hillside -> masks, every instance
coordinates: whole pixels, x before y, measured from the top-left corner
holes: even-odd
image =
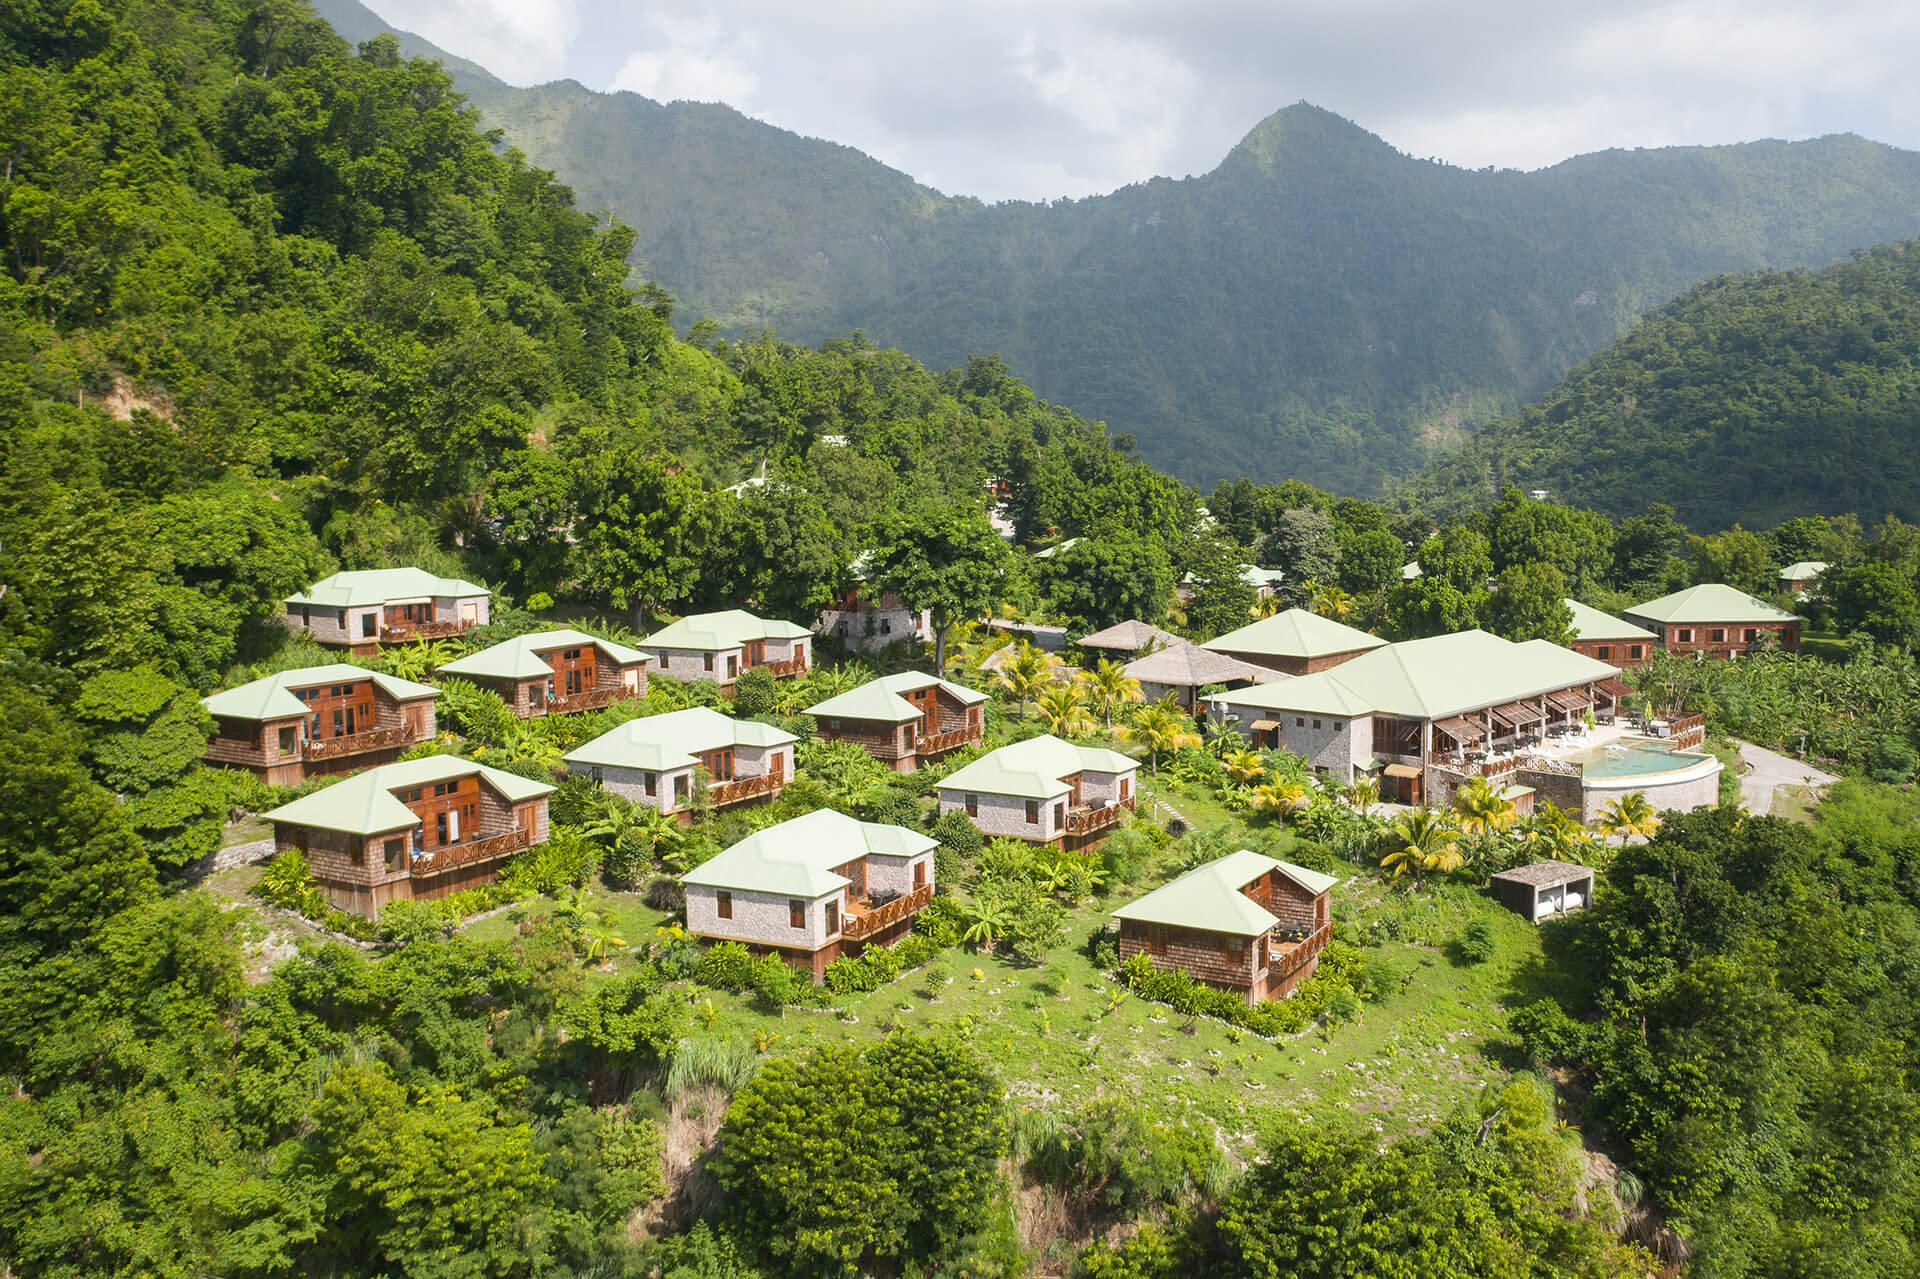
[[[1920,243],[1909,241],[1874,249],[1816,272],[1774,271],[1715,278],[1686,292],[1578,369],[1525,411],[1488,428],[1466,449],[1437,466],[1412,487],[1416,500],[1441,511],[1483,504],[1490,483],[1509,481],[1551,489],[1558,499],[1622,516],[1642,511],[1655,493],[1694,527],[1722,527],[1737,520],[1758,528],[1807,511],[1858,513],[1870,522],[1889,512],[1911,521],[1920,511]]]
[[[574,186],[584,207],[608,207],[640,231],[637,262],[682,301],[682,323],[710,316],[727,332],[767,326],[811,343],[857,329],[939,367],[995,350],[1042,394],[1138,437],[1146,457],[1202,485],[1242,472],[1365,493],[1430,461],[1480,424],[1515,410],[1674,293],[1716,273],[1825,264],[1858,247],[1920,233],[1920,157],[1856,138],[1590,154],[1535,173],[1470,171],[1413,159],[1349,122],[1301,103],[1261,121],[1212,173],[1188,180],[1154,179],[1104,196],[1048,205],[951,199],[849,148],[788,133],[721,106],[598,94],[568,81],[521,90],[454,62],[455,81],[515,146]],[[324,0],[319,9],[353,39],[382,28],[355,0]]]

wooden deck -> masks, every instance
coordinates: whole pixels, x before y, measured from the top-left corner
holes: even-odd
[[[738,803],[755,797],[777,793],[784,786],[785,778],[767,775],[741,778],[730,781],[711,784],[708,789],[709,800],[716,807]]]
[[[849,909],[841,929],[843,938],[856,941],[863,940],[896,924],[923,909],[932,900],[933,888],[928,885],[865,911]]]
[[[1096,808],[1071,811],[1067,814],[1066,832],[1071,835],[1087,834],[1104,829],[1117,823],[1134,807],[1134,800],[1130,797],[1125,800],[1112,802]]]
[[[531,847],[531,834],[525,829],[517,828],[504,834],[432,850],[428,853],[416,853],[411,862],[411,876],[416,879],[433,877],[459,868],[512,855]]]

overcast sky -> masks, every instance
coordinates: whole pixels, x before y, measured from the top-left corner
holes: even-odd
[[[1303,99],[1347,116],[1404,151],[1464,165],[1535,168],[1602,147],[1710,143],[1848,132],[1920,149],[1920,4],[1910,0],[1602,0],[973,0],[736,0],[726,7],[690,0],[371,0],[383,18],[520,85],[570,77],[598,90],[630,90],[653,98],[722,101],[774,125],[854,146],[948,193],[1027,200],[1095,194],[1152,176],[1205,173],[1263,116]]]

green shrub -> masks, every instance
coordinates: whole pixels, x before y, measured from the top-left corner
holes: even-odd
[[[740,675],[735,685],[733,706],[735,717],[750,719],[772,713],[777,705],[779,686],[777,677],[766,667],[753,667]]]
[[[915,916],[912,926],[913,932],[933,939],[941,950],[958,944],[965,924],[965,911],[957,899],[949,895],[938,895],[933,898],[926,907]]]
[[[1102,971],[1110,971],[1120,967],[1118,935],[1103,923],[1095,926],[1087,938],[1085,952],[1096,968]]]
[[[1583,1061],[1593,1052],[1598,1030],[1569,1016],[1555,999],[1548,997],[1514,1010],[1508,1018],[1508,1029],[1520,1039],[1535,1064],[1542,1065]]]
[[[977,856],[984,846],[984,837],[962,810],[956,809],[939,817],[932,825],[929,833],[945,848],[965,859]]]
[[[1469,964],[1480,964],[1492,959],[1498,950],[1497,932],[1487,919],[1475,919],[1467,925],[1457,943],[1457,951],[1462,960]]]
[[[812,989],[811,983],[801,978],[792,965],[776,954],[768,954],[753,960],[749,975],[750,987],[757,996],[777,1006],[791,1005],[801,1002],[804,992]]]
[[[721,941],[709,947],[694,964],[693,973],[694,979],[706,985],[731,991],[738,991],[750,988],[753,959],[744,945],[736,941]]]

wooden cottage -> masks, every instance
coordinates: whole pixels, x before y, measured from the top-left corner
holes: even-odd
[[[914,771],[921,762],[966,746],[977,746],[982,738],[985,694],[925,673],[906,672],[877,679],[807,708],[821,739],[852,741],[896,771]]]
[[[757,721],[740,721],[708,708],[695,707],[625,722],[564,756],[570,774],[587,776],[613,792],[690,824],[699,772],[705,770],[708,802],[716,809],[775,798],[793,775],[796,735]]]
[[[1081,848],[1097,844],[1134,809],[1137,762],[1124,754],[1098,748],[1082,747],[1048,734],[992,751],[950,774],[938,787],[940,814],[961,811],[987,836],[1016,838],[1031,843]]]
[[[315,879],[338,908],[371,917],[390,901],[439,898],[493,879],[505,859],[546,841],[548,834],[548,797],[556,787],[452,756],[433,756],[374,768],[268,812],[277,851],[301,850]]]
[[[805,674],[810,664],[812,631],[787,621],[765,619],[738,609],[689,615],[650,635],[637,646],[656,660],[658,672],[688,681],[711,680],[730,692],[741,674],[758,667],[766,667],[778,678],[794,678]]]
[[[1249,1005],[1289,995],[1316,970],[1319,955],[1331,935],[1330,892],[1338,881],[1333,877],[1242,849],[1199,867],[1113,912],[1118,922],[1121,961],[1145,953],[1157,968],[1182,971],[1207,984],[1240,994]]]
[[[435,677],[457,676],[498,694],[520,719],[598,709],[618,700],[646,695],[649,656],[636,650],[569,629],[556,629],[516,637],[440,666]]]
[[[687,928],[706,942],[739,941],[756,954],[777,953],[819,982],[828,964],[839,955],[856,955],[868,945],[890,943],[907,934],[914,916],[930,902],[934,891],[936,840],[901,826],[863,822],[825,808],[756,832],[685,875]]]
[[[373,655],[381,645],[451,637],[489,623],[490,594],[487,588],[459,579],[440,578],[419,568],[404,568],[339,572],[286,599],[287,624],[312,636],[318,643],[348,647],[355,655]]]
[[[434,702],[439,689],[347,664],[330,664],[281,672],[201,699],[218,727],[205,752],[206,763],[247,769],[273,786],[291,786],[317,775],[340,773],[391,762],[414,743],[433,739],[436,729]]]

